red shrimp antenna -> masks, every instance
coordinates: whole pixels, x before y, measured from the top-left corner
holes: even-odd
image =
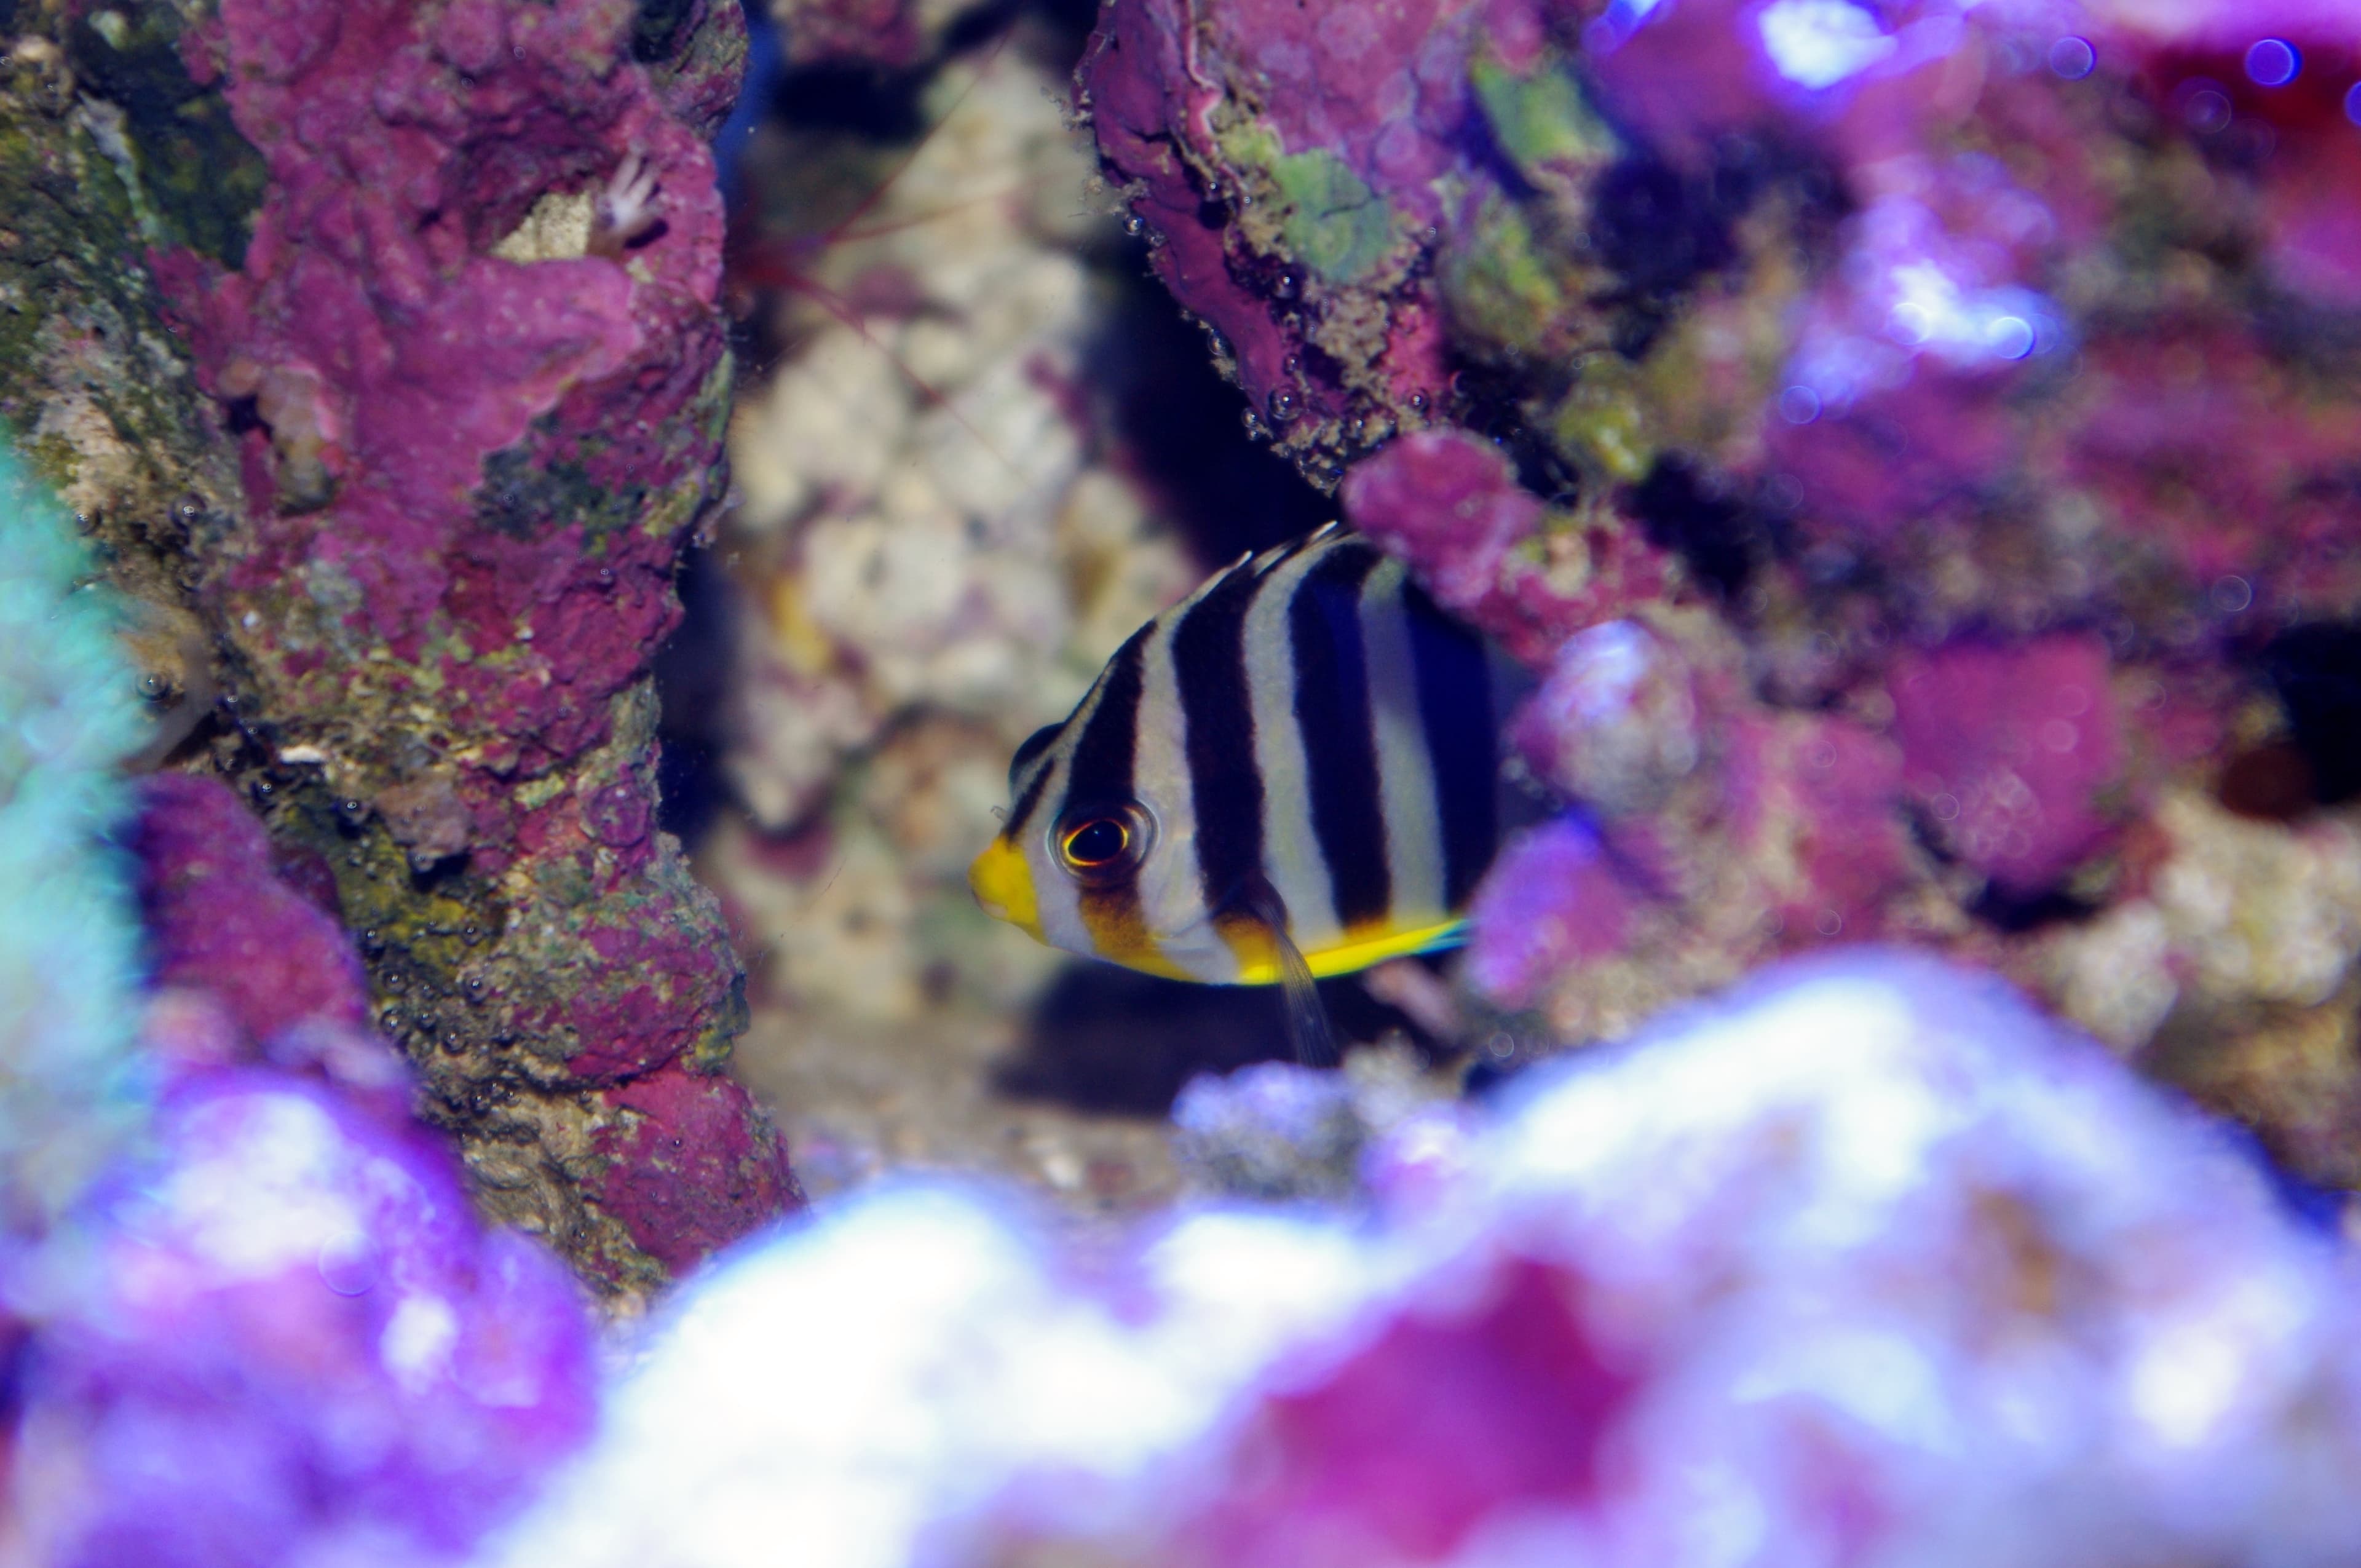
[[[950,104],[851,209],[816,236],[765,236],[748,232],[745,223],[732,220],[725,248],[726,274],[732,289],[777,291],[803,296],[882,356],[918,392],[924,408],[939,408],[985,453],[1021,480],[1024,471],[959,410],[952,399],[915,372],[895,350],[872,333],[857,302],[816,278],[802,259],[838,245],[870,240],[911,229],[973,206],[1023,193],[1029,186],[1024,182],[962,199],[935,211],[864,227],[859,226],[957,115],[994,67],[1012,34],[1003,31],[988,47]],[[753,203],[746,203],[739,210],[751,213]]]

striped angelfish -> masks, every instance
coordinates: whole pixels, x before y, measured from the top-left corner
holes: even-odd
[[[1056,948],[1170,977],[1217,983],[1286,983],[1298,1049],[1310,1058],[1324,1049],[1325,1027],[1311,981],[1458,941],[1469,896],[1496,849],[1500,813],[1496,668],[1480,638],[1442,612],[1394,559],[1334,523],[1312,535],[1236,562],[1126,641],[1068,720],[1036,732],[1016,751],[1010,772],[1013,804],[1003,830],[973,864],[970,880],[984,910]]]

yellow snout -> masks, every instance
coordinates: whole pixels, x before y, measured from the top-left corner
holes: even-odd
[[[1023,852],[1005,838],[995,838],[971,866],[970,882],[978,903],[988,915],[1018,927],[1038,940],[1045,940],[1038,920],[1038,903],[1030,872]]]

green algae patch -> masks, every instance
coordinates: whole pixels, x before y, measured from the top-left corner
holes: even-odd
[[[1444,291],[1455,325],[1490,349],[1521,358],[1535,357],[1546,350],[1545,326],[1569,310],[1569,300],[1554,259],[1539,247],[1531,222],[1520,205],[1495,196],[1488,197],[1477,219],[1468,242],[1454,250],[1442,270]]]
[[[1345,286],[1362,282],[1375,274],[1392,248],[1396,236],[1392,208],[1334,154],[1320,148],[1299,153],[1284,153],[1274,132],[1247,121],[1221,135],[1222,153],[1234,167],[1260,175],[1267,181],[1279,239],[1292,258],[1328,285]]]
[[[1553,61],[1546,60],[1530,75],[1520,75],[1488,56],[1478,56],[1470,66],[1470,81],[1493,137],[1530,183],[1546,184],[1551,171],[1572,173],[1612,160],[1619,149],[1616,137],[1587,104],[1577,82]]]
[[[1275,161],[1270,171],[1289,209],[1281,229],[1291,253],[1310,269],[1331,284],[1350,284],[1363,280],[1376,271],[1393,242],[1392,209],[1336,156],[1323,149],[1283,156]]]
[[[1646,476],[1656,458],[1637,369],[1618,355],[1592,354],[1584,361],[1575,383],[1552,413],[1549,423],[1554,444],[1579,467],[1620,484],[1636,484]]]

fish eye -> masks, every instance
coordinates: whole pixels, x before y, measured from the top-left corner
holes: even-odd
[[[1104,866],[1120,858],[1128,847],[1130,834],[1127,826],[1115,817],[1099,817],[1091,820],[1071,830],[1062,841],[1061,850],[1069,862],[1079,867],[1096,868]]]
[[[1064,871],[1087,885],[1104,885],[1130,872],[1144,860],[1152,827],[1145,813],[1134,806],[1079,810],[1060,821],[1054,834],[1057,858]]]

